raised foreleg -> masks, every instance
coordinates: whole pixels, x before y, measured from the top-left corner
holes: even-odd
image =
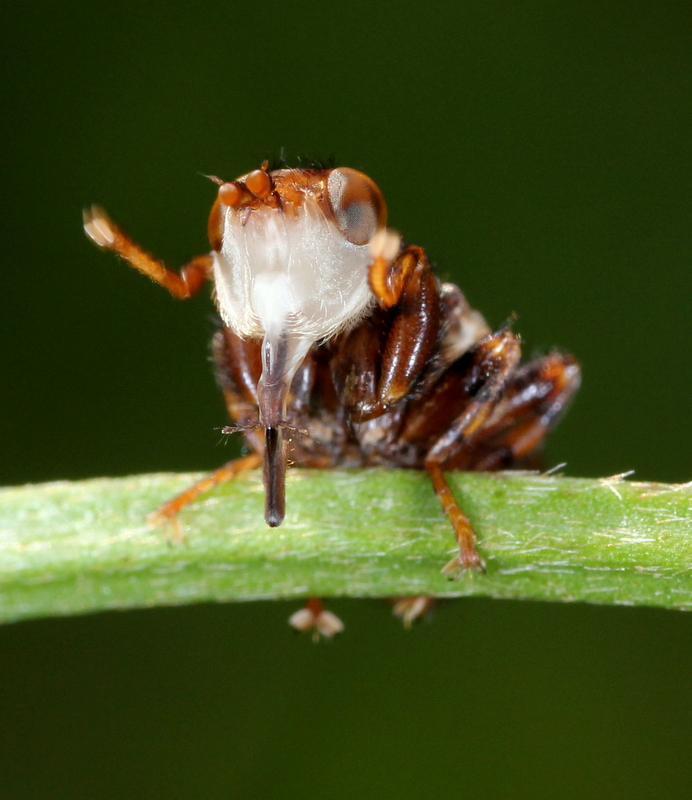
[[[174,296],[180,299],[186,299],[194,295],[210,276],[214,258],[209,254],[196,257],[183,266],[179,274],[167,268],[163,262],[146,252],[115,224],[99,206],[94,205],[83,213],[84,229],[91,240],[101,248],[111,250],[127,261],[135,268],[165,288]]]

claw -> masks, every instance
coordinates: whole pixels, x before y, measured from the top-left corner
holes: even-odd
[[[177,545],[184,542],[184,529],[177,515],[170,515],[159,509],[147,515],[147,523],[152,528],[163,528],[166,540],[173,545]]]
[[[436,602],[435,598],[425,595],[415,595],[406,597],[394,598],[394,603],[392,611],[394,615],[402,619],[405,628],[410,628],[414,622],[417,622],[425,618]]]
[[[313,630],[313,640],[318,641],[320,637],[330,638],[344,630],[344,624],[336,615],[325,609],[319,598],[310,598],[305,607],[292,614],[288,621],[290,625],[300,632],[305,632]]]
[[[85,209],[83,213],[83,223],[85,232],[94,243],[103,248],[107,248],[112,246],[115,240],[115,234],[113,228],[113,224],[103,209],[100,206],[94,205],[90,209]]]
[[[473,573],[485,573],[485,563],[474,549],[472,553],[458,554],[443,567],[441,573],[451,580],[459,578],[469,570]]]

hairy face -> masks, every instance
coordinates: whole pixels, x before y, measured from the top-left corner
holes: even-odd
[[[217,302],[224,323],[242,338],[263,338],[265,378],[288,381],[313,342],[324,340],[361,318],[374,301],[368,282],[368,268],[371,261],[370,239],[386,225],[386,209],[382,195],[372,180],[356,170],[339,168],[327,170],[280,170],[270,173],[259,169],[232,182],[222,184],[210,220],[210,237],[214,251],[214,276]]]

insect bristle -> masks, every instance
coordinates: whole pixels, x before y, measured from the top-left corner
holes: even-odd
[[[279,154],[273,153],[268,159],[270,172],[275,170],[284,169],[324,170],[333,169],[336,165],[336,159],[333,154],[325,158],[301,155],[291,156],[287,155],[282,148]]]

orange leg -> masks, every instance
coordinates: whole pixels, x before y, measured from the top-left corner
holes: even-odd
[[[475,547],[476,535],[468,518],[463,512],[456,501],[444,476],[441,465],[433,463],[426,463],[426,469],[431,479],[434,490],[440,499],[444,512],[450,520],[454,529],[456,541],[460,552],[441,570],[448,578],[454,578],[461,571],[462,573],[469,568],[479,572],[484,572],[485,566]]]
[[[519,357],[518,341],[508,332],[500,332],[478,344],[478,363],[485,369],[494,370],[473,402],[431,449],[425,461],[425,466],[445,512],[452,522],[460,553],[444,567],[443,573],[451,577],[470,568],[481,571],[485,567],[475,548],[475,534],[469,520],[454,499],[443,473],[443,467],[482,469],[497,469],[506,463],[510,464],[532,452],[537,447],[565,409],[579,385],[579,366],[568,356],[554,354],[526,365],[518,372],[513,372]]]
[[[399,255],[400,243],[399,235],[392,231],[385,229],[374,236],[369,247],[374,258],[369,271],[369,281],[371,289],[383,308],[390,308],[398,303],[409,276],[415,271],[423,251],[419,248],[411,248]]]
[[[182,531],[176,518],[178,513],[187,505],[192,502],[201,494],[220,484],[235,478],[241,472],[258,467],[262,462],[262,456],[255,452],[246,456],[233,460],[190,486],[184,491],[162,505],[148,517],[148,521],[154,526],[170,523],[173,525],[172,538],[176,542],[182,540]]]
[[[475,548],[476,536],[469,520],[456,501],[445,478],[443,471],[483,427],[490,417],[510,378],[520,358],[520,348],[518,338],[507,330],[498,332],[476,344],[475,362],[486,376],[484,385],[477,391],[474,398],[464,411],[430,449],[423,464],[431,479],[434,490],[440,499],[444,511],[452,523],[459,552],[441,571],[450,578],[470,568],[477,571],[484,571],[485,565]]]
[[[180,299],[187,299],[196,293],[210,276],[213,260],[210,254],[196,257],[182,267],[179,274],[167,268],[163,262],[153,257],[140,247],[111,220],[100,206],[93,206],[83,214],[85,232],[100,248],[112,250],[126,260],[135,268],[165,288],[174,296]]]

